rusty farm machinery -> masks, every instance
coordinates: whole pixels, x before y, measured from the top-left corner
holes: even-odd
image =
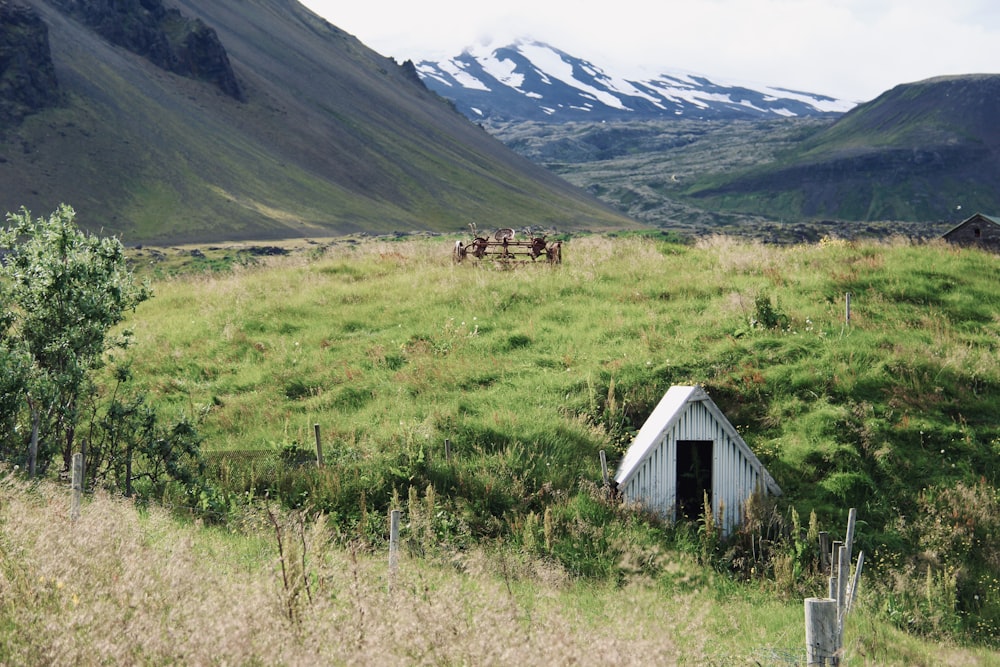
[[[562,259],[561,252],[561,241],[548,242],[545,236],[532,233],[529,227],[526,231],[526,238],[518,238],[514,230],[510,228],[498,228],[492,236],[480,234],[474,224],[470,224],[473,239],[467,243],[456,241],[453,251],[453,259],[457,264],[470,257],[478,260],[489,259],[504,264],[535,262],[542,257],[550,264],[560,264]]]

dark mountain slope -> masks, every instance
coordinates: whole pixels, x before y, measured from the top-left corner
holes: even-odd
[[[48,0],[52,4],[91,28],[111,43],[125,48],[144,57],[154,64],[168,71],[212,83],[225,93],[237,99],[242,99],[242,95],[224,48],[219,41],[216,32],[199,20],[188,18],[175,9],[169,9],[158,0]]]
[[[128,242],[214,240],[406,230],[457,230],[474,220],[482,227],[536,225],[595,228],[628,225],[632,222],[549,172],[512,153],[420,84],[412,69],[380,56],[292,0],[230,0],[208,3],[172,2],[167,5],[213,29],[226,51],[244,101],[233,98],[214,85],[168,72],[143,56],[113,44],[45,0],[22,0],[38,12],[48,26],[53,61],[64,103],[0,128],[0,209],[11,210],[23,205],[42,215],[64,201],[76,207],[82,221],[123,235]]]
[[[58,85],[50,53],[47,28],[36,13],[23,6],[10,4],[4,0],[0,0],[0,64],[0,126],[17,123],[26,115],[59,103]]]
[[[687,192],[703,206],[788,218],[819,219],[941,221],[964,217],[959,211],[1000,211],[1000,125],[995,112],[1000,106],[1000,74],[941,77],[895,87],[873,101],[856,107],[832,125],[772,162],[753,169],[701,181]]]

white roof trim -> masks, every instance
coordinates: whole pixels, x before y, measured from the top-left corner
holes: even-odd
[[[621,486],[625,485],[659,440],[662,434],[673,426],[688,403],[696,401],[703,402],[712,415],[755,468],[757,468],[769,492],[775,495],[781,495],[781,489],[733,426],[702,388],[698,386],[674,386],[670,387],[641,428],[620,464],[614,480]]]
[[[672,386],[661,399],[643,425],[628,449],[616,472],[615,479],[621,486],[625,484],[658,441],[661,435],[679,416],[683,407],[698,388],[693,386]]]

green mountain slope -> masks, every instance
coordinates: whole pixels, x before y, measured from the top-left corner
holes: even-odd
[[[167,72],[140,55],[113,44],[45,0],[26,0],[45,21],[62,102],[0,129],[0,208],[11,211],[23,205],[40,215],[64,201],[76,207],[81,223],[123,235],[127,242],[170,242],[415,230],[458,230],[475,220],[483,229],[494,226],[617,227],[633,223],[588,195],[511,152],[422,86],[411,69],[381,56],[291,0],[202,3],[174,2],[184,17],[199,19],[216,31],[239,82],[243,102],[209,83]]]
[[[751,169],[705,179],[693,186],[687,193],[703,206],[786,218],[833,219],[862,221],[887,220],[932,221],[954,219],[956,210],[1000,210],[1000,131],[995,121],[995,111],[1000,100],[1000,74],[984,74],[936,78],[896,87],[871,102],[861,105],[776,160]]]

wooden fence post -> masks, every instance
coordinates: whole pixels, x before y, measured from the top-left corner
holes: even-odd
[[[321,469],[324,465],[324,461],[320,433],[320,424],[314,424],[315,446],[317,466]]]
[[[29,449],[28,472],[29,478],[34,479],[36,475],[37,457],[39,439],[40,411],[36,408],[31,411],[32,423],[32,428]]]
[[[849,325],[851,320],[851,296],[852,296],[850,292],[845,292],[845,323]]]
[[[825,573],[830,572],[831,560],[831,546],[829,533],[826,531],[822,531],[818,533],[820,560],[820,571]]]
[[[839,632],[837,619],[838,613],[837,601],[829,598],[806,598],[804,608],[805,612],[807,665],[839,665],[839,643],[838,638]]]
[[[837,588],[836,595],[838,614],[838,625],[842,622],[847,601],[847,596],[848,586],[850,579],[850,563],[849,548],[845,545],[840,547],[838,552],[837,579]]]
[[[132,498],[132,463],[133,459],[132,446],[130,443],[126,448],[125,465],[125,497]]]
[[[852,559],[852,553],[856,520],[856,508],[850,508],[849,512],[847,530],[844,543],[847,550],[847,559],[849,563]]]
[[[445,448],[445,460],[450,463],[451,459],[451,446],[450,439],[446,438],[444,442]]]
[[[82,453],[79,452],[72,455],[72,483],[71,520],[75,520],[79,518],[83,485],[84,462]]]
[[[401,510],[395,509],[390,511],[390,529],[389,552],[389,577],[388,588],[392,591],[395,575],[398,569],[398,551],[399,529]]]
[[[859,551],[858,558],[853,578],[848,591],[846,606],[843,613],[845,615],[850,612],[856,594],[860,579],[861,572],[864,564],[864,551]]]
[[[599,455],[601,464],[603,484],[605,488],[609,486],[609,475],[607,462],[605,450],[599,450]]]
[[[830,573],[828,591],[828,597],[836,600],[839,587],[838,578],[839,552],[843,543],[840,541],[833,541],[830,557]]]
[[[832,550],[828,549],[829,537],[828,533],[820,533],[821,567],[825,558],[830,558],[831,564],[827,598],[806,598],[805,603],[807,665],[839,665],[843,642],[844,621],[853,603],[864,561],[864,552],[859,552],[857,566],[851,579],[851,560],[856,520],[856,509],[850,507],[845,541],[833,541]]]

